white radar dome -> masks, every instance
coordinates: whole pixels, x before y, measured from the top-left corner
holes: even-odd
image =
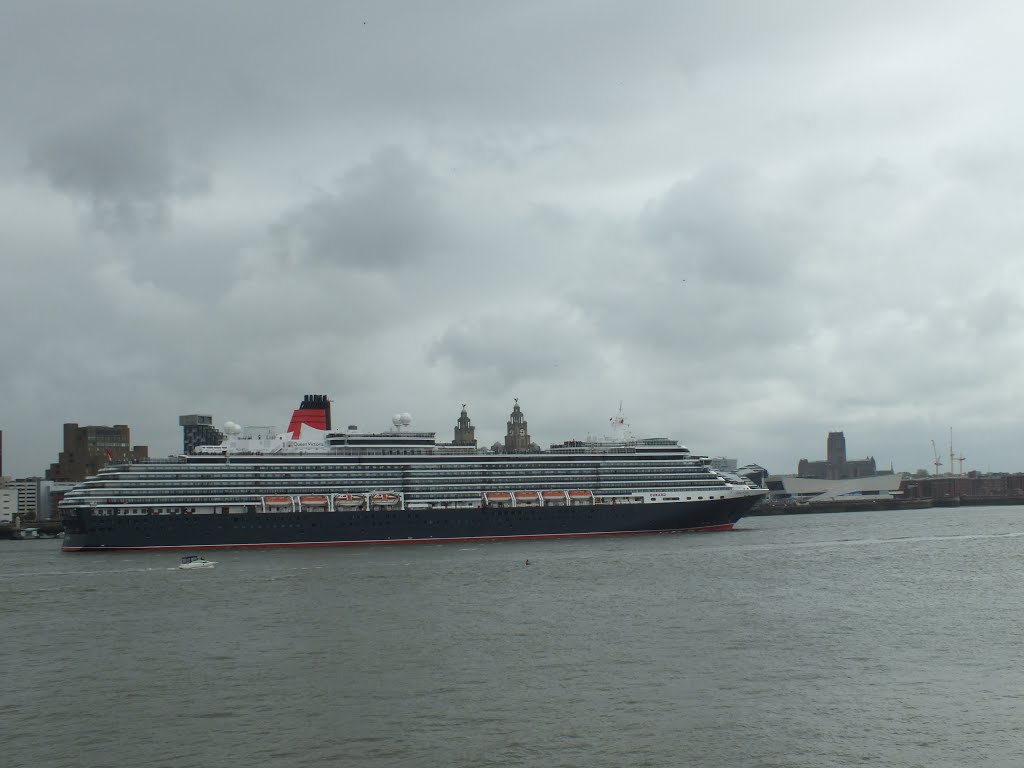
[[[392,417],[393,426],[397,427],[401,424],[402,420],[402,415],[397,413]]]
[[[400,419],[402,426],[409,426],[412,421],[412,416],[408,412],[401,414]]]
[[[229,421],[224,424],[224,433],[231,435],[236,435],[242,432],[242,428],[239,424]]]

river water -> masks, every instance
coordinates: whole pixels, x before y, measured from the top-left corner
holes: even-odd
[[[1,764],[5,766],[218,766],[586,766],[907,766],[1024,766],[1024,507],[747,518],[735,532],[580,540],[213,552],[214,570],[178,571],[176,553],[61,554],[57,540],[0,541]]]

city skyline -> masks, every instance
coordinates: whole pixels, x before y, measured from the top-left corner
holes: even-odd
[[[177,454],[197,445],[218,444],[224,437],[211,415],[182,415],[177,418],[177,445],[164,453],[159,452],[152,454],[154,458]],[[912,474],[923,469],[930,474],[941,475],[962,475],[968,473],[963,464],[966,459],[961,452],[956,456],[951,443],[948,454],[941,453],[936,446],[933,452],[934,458],[930,465],[911,468],[892,467],[896,474],[904,473]],[[625,433],[606,425],[587,434],[564,436],[557,441],[593,437],[644,437],[633,432],[630,421],[625,417],[617,415],[607,421],[622,423]],[[498,449],[506,451],[507,433],[513,423],[509,419],[503,432],[494,432],[496,438],[490,442],[478,442],[479,450]],[[799,467],[805,464],[825,464],[825,461],[801,457],[793,468],[773,467],[767,468],[772,475],[796,475],[800,473]],[[83,433],[87,431],[112,429],[110,425],[79,425],[75,423],[63,424],[64,448],[68,445],[68,427],[72,428],[72,433]],[[58,464],[51,461],[47,469],[42,472],[0,472],[0,476],[17,477],[42,477],[49,474]],[[421,424],[416,419],[415,430],[435,432],[437,443],[451,442],[444,429]],[[227,428],[231,426],[271,427],[279,433],[285,433],[285,421],[278,424],[246,424],[238,425],[229,420],[219,426]],[[464,402],[461,406],[460,416],[454,420],[454,430],[457,443],[460,427],[471,415],[467,416],[467,406]],[[728,456],[731,460],[740,464],[763,465],[755,458],[740,459],[734,456]],[[842,431],[826,433],[828,444],[837,436],[845,448],[845,437]],[[395,427],[393,423],[383,424],[376,427],[367,427],[367,431],[387,431]],[[859,458],[849,458],[850,465],[858,465],[865,462]],[[723,454],[704,453],[713,459],[728,458]],[[520,407],[517,398],[514,403],[511,416],[515,416]],[[1010,469],[999,469],[995,472],[1019,472],[1024,470]],[[879,465],[877,469],[881,473],[888,473],[888,467]],[[946,466],[946,459],[953,455],[952,468]],[[64,461],[64,452],[59,452],[58,461]],[[197,439],[200,435],[209,438],[212,442]],[[547,449],[549,442],[535,445]],[[865,454],[866,458],[873,462],[876,457]],[[485,427],[483,434],[491,434],[492,430]],[[119,425],[118,429],[125,428],[130,429],[130,425]],[[140,450],[148,452],[148,446],[142,445]],[[477,430],[477,425],[473,424],[470,432]],[[0,429],[0,445],[4,433]],[[335,425],[335,429],[343,429],[341,425]],[[147,454],[139,454],[144,458],[148,458]],[[935,459],[941,462],[936,467]],[[843,462],[848,461],[844,453]],[[812,449],[808,455],[815,455]],[[987,472],[991,470],[973,470]],[[163,444],[167,439],[160,439]]]
[[[872,454],[880,467],[930,470],[952,427],[967,471],[1024,471],[1016,407],[1023,367],[1019,195],[1024,185],[1024,127],[1015,80],[1024,57],[1016,38],[1024,9],[1010,4],[649,2],[641,10],[622,3],[426,4],[86,4],[59,1],[9,4],[0,36],[0,201],[5,277],[0,283],[0,417],[7,475],[41,474],[60,451],[60,424],[131,425],[133,439],[159,457],[180,447],[179,414],[212,413],[215,422],[284,425],[297,397],[314,390],[333,397],[338,422],[385,429],[391,413],[409,411],[419,425],[447,437],[466,402],[481,446],[502,438],[511,399],[519,397],[538,445],[601,432],[622,401],[636,434],[673,437],[696,451],[792,472],[830,430],[844,429],[852,455]]]

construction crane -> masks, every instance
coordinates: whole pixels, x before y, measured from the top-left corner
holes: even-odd
[[[949,467],[950,467],[949,473],[954,475],[954,469],[955,455],[953,449],[953,429],[951,426],[949,430],[950,434],[950,444],[949,442],[950,451],[949,455],[950,461]]]
[[[959,456],[956,456],[953,449],[953,428],[950,426],[950,474],[953,474],[954,470],[954,462],[959,462],[959,475],[963,475],[963,463],[966,458],[961,452]]]
[[[938,453],[936,445],[934,440],[931,441],[933,447],[934,459],[933,463],[935,467],[935,476],[939,475],[939,469],[942,465],[942,463]]]

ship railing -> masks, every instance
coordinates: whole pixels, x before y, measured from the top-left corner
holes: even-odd
[[[464,499],[422,499],[414,502],[412,501],[406,501],[406,509],[412,510],[421,509],[480,509],[481,503],[479,499],[466,500]]]
[[[188,455],[180,454],[164,457],[153,457],[114,459],[104,466],[114,466],[131,464],[133,465],[162,464],[183,464],[188,462]]]
[[[483,492],[479,498],[479,503],[484,507],[511,507],[570,506],[589,505],[597,503],[597,497],[593,490],[582,489],[578,487],[573,488],[559,489],[521,489],[514,491],[509,491],[502,489],[494,489]]]
[[[644,500],[642,496],[629,494],[604,494],[595,497],[594,504],[618,505],[629,504],[641,504]]]

